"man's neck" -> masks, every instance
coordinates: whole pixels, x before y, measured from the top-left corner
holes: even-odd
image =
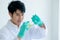
[[[11,20],[10,21],[15,25],[17,25],[18,29],[19,27],[20,26],[16,24]]]

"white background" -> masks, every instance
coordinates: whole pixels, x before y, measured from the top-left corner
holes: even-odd
[[[58,31],[59,33],[58,28],[59,30],[58,24],[58,20],[59,18],[60,20],[58,11],[59,5],[59,0],[22,0],[20,1],[24,2],[26,7],[25,20],[30,20],[29,17],[30,19],[33,14],[37,14],[45,24],[47,28],[48,33],[47,36],[42,40],[58,40]],[[10,3],[11,0],[5,0],[7,1],[4,0],[0,0],[0,28],[2,28],[7,22],[10,18],[9,15],[7,8],[9,3]],[[26,17],[27,17],[27,18],[26,19]],[[59,24],[59,26],[60,26],[60,25]],[[60,36],[59,35],[59,37],[60,37]]]

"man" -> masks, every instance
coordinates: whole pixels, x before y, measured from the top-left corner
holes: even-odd
[[[28,33],[27,31],[25,35],[23,38],[19,37],[18,36],[19,31],[20,33],[19,28],[21,27],[19,27],[24,17],[25,10],[25,6],[24,3],[23,3],[20,1],[13,1],[9,4],[8,8],[9,14],[11,18],[5,26],[6,27],[3,27],[0,31],[0,40],[26,40],[39,39],[44,37],[45,35],[45,31],[46,29],[44,24],[40,27],[37,26],[37,28],[34,27],[36,26],[32,27],[29,31],[28,29]]]

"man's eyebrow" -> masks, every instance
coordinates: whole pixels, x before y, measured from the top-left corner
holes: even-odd
[[[20,14],[21,15],[22,14],[23,15],[25,14],[21,12],[19,13],[15,12],[16,14]]]
[[[21,14],[17,13],[15,13],[19,15]]]

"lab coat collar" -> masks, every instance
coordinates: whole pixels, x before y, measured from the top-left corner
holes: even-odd
[[[17,36],[19,30],[18,26],[14,24],[9,20],[7,24],[7,27],[14,36]]]

